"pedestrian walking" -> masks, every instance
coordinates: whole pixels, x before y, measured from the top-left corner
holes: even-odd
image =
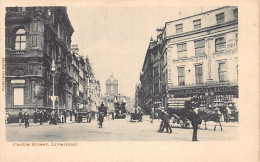
[[[51,119],[49,124],[52,124],[57,125],[56,119],[56,115],[54,109],[51,113]]]
[[[91,123],[92,117],[92,112],[90,112],[89,111],[88,116],[89,121],[87,122]]]
[[[64,109],[64,121],[66,124],[67,113],[66,109],[65,111]]]
[[[74,112],[75,122],[77,121],[77,117],[78,113],[77,115],[77,110],[74,110]]]
[[[172,130],[170,124],[169,125],[170,119],[170,115],[166,112],[164,116],[164,123],[163,132],[165,127],[166,129],[166,133],[168,133],[168,132],[171,133],[172,133]],[[171,132],[169,132],[169,131],[170,131]]]
[[[161,121],[160,126],[158,132],[163,132],[164,131],[164,127],[165,123],[164,122],[165,114],[163,110],[162,110],[160,114],[160,117]]]
[[[112,120],[114,120],[114,112],[112,112]]]
[[[38,117],[40,121],[40,125],[43,125],[43,114],[42,110],[41,110],[38,115]]]
[[[18,120],[20,127],[23,119],[23,117],[22,110],[21,108],[18,114]]]
[[[98,122],[99,120],[99,128],[102,128],[103,124],[104,117],[103,113],[99,113]]]
[[[34,109],[33,117],[35,125],[37,122],[37,111]]]
[[[29,127],[29,116],[27,112],[25,112],[24,115],[25,128]]]
[[[70,121],[72,121],[73,111],[74,111],[73,108],[70,112]]]
[[[151,124],[153,124],[154,116],[154,108],[152,108],[151,115]]]
[[[55,117],[56,123],[59,123],[60,121],[59,115],[57,111],[55,111]]]
[[[48,120],[48,115],[46,110],[44,108],[43,116],[44,122],[47,122]]]
[[[60,116],[61,120],[61,123],[64,123],[64,112],[62,111]]]

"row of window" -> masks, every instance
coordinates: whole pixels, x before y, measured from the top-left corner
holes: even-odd
[[[227,67],[226,62],[219,62],[218,65],[218,74],[219,82],[223,82],[227,81]],[[196,84],[203,84],[203,68],[201,64],[199,65],[195,65],[195,74]],[[178,73],[178,85],[181,86],[185,85],[185,67],[177,67]],[[237,67],[237,77],[238,75],[238,65]],[[237,79],[238,81],[238,78]]]
[[[220,13],[216,15],[216,20],[217,24],[221,24],[221,23],[225,22],[225,13],[223,12],[224,13]],[[198,19],[193,21],[193,25],[194,29],[198,29],[201,28],[201,19]],[[183,23],[175,25],[176,29],[176,33],[180,33],[183,32]],[[238,9],[234,9],[233,11],[235,19],[238,19]]]
[[[205,39],[200,39],[202,40],[198,40],[194,41],[195,51],[195,56],[197,56],[204,55],[205,53]],[[218,52],[226,49],[226,41],[224,37],[222,37],[215,40],[215,52]],[[178,58],[183,58],[187,57],[187,43],[181,43],[183,44],[178,44],[177,46],[177,50]]]

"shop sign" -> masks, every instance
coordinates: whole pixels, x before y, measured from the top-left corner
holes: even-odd
[[[213,54],[213,58],[223,56],[236,54],[237,53],[237,49],[230,49],[232,50],[223,51],[219,53],[215,53]]]
[[[20,80],[22,79],[18,80],[11,80],[12,85],[13,84],[17,84],[18,83],[19,84],[20,83],[24,84],[25,82],[25,80]]]
[[[175,64],[177,63],[192,62],[197,62],[201,60],[207,59],[207,57],[205,54],[204,56],[194,57],[183,59],[173,60],[174,65]]]
[[[178,90],[174,90],[173,89],[172,94],[192,94],[205,93],[209,91],[209,90],[215,92],[221,92],[234,91],[238,91],[238,87],[236,86],[232,86],[234,87],[220,87],[208,88],[192,89]]]

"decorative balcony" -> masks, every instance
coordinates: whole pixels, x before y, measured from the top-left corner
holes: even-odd
[[[12,55],[26,55],[27,54],[26,50],[12,50],[7,52],[9,53],[7,54]]]

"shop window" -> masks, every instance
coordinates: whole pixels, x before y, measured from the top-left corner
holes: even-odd
[[[226,63],[225,62],[221,62],[220,61],[218,70],[219,78],[219,82],[223,82],[227,81],[227,70]]]
[[[193,21],[194,29],[202,28],[201,27],[201,19],[197,19],[199,20],[195,20]]]
[[[205,40],[203,39],[204,40],[200,40],[194,41],[195,47],[195,56],[204,55],[205,53]]]
[[[196,65],[195,68],[195,72],[196,84],[203,84],[203,76],[202,65]]]
[[[183,32],[183,24],[180,24],[176,25],[176,33],[180,33]]]
[[[225,17],[224,13],[221,13],[216,15],[217,24],[223,23],[225,21]]]
[[[224,50],[226,47],[226,42],[224,37],[222,37],[215,40],[215,51],[218,52]]]
[[[185,85],[185,78],[184,71],[185,73],[184,68],[185,67],[178,67],[178,85],[183,86],[181,85]]]
[[[26,46],[26,37],[25,32],[27,32],[23,29],[19,29],[16,33],[15,38],[15,50],[25,50]]]
[[[177,48],[178,58],[182,58],[187,57],[187,44],[185,43],[183,44],[181,44],[177,45]]]

